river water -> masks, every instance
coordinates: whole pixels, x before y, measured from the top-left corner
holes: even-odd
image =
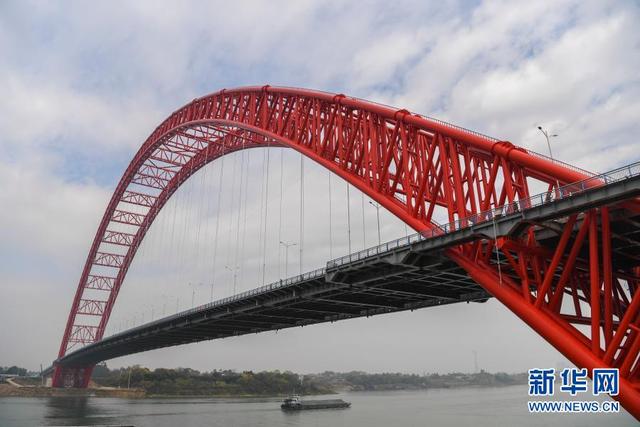
[[[280,399],[175,398],[129,400],[125,399],[82,397],[28,398],[0,398],[0,427],[84,425],[133,425],[137,427],[211,426],[232,427],[259,426],[328,426],[332,427],[411,426],[555,426],[634,426],[638,423],[624,410],[616,414],[529,414],[527,408],[527,385],[497,388],[466,388],[419,391],[371,392],[347,393],[335,396],[353,403],[350,409],[321,410],[286,413],[279,409]],[[588,397],[583,400],[594,400]]]

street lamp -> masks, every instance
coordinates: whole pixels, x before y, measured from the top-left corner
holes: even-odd
[[[289,277],[288,276],[288,252],[289,248],[293,246],[297,246],[297,243],[291,242],[293,243],[289,243],[282,241],[280,241],[280,245],[284,246],[285,248],[285,278]]]
[[[192,289],[192,308],[194,307],[195,301],[195,287],[196,285],[189,282],[189,287],[193,288]]]
[[[163,303],[162,308],[162,312],[163,318],[166,314],[166,306],[167,300],[168,298],[166,294],[162,294]]]
[[[150,311],[151,317],[151,321],[155,320],[154,319],[154,311],[153,306],[150,302],[149,304],[144,303],[146,304],[142,304],[142,316],[143,322],[144,324],[145,316],[145,312],[148,308]]]
[[[235,296],[236,290],[236,284],[237,272],[239,268],[237,265],[235,268],[228,267],[230,266],[225,265],[225,269],[226,269],[233,273],[233,293]]]
[[[550,142],[550,138],[557,137],[559,136],[556,134],[551,134],[541,126],[537,126],[538,130],[545,136],[548,147],[549,154],[552,161],[553,162],[555,162],[553,156],[551,147]],[[558,193],[560,186],[559,181],[556,177],[556,186]]]
[[[377,216],[377,225],[378,241],[378,245],[381,245],[381,241],[380,224],[380,205],[376,202],[377,203],[373,203],[372,201],[369,201],[369,204],[376,208]]]

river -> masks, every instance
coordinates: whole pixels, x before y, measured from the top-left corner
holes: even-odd
[[[409,426],[547,426],[634,426],[638,424],[625,410],[615,414],[529,414],[527,408],[528,395],[526,385],[496,388],[465,388],[418,391],[370,392],[346,393],[337,396],[353,403],[350,409],[306,411],[295,413],[285,413],[279,409],[280,398],[252,399],[204,398],[160,398],[131,400],[111,398],[77,397],[22,398],[18,397],[0,398],[0,423],[1,427],[84,425],[133,425],[137,427],[214,426],[228,427],[263,426],[293,426],[297,427],[324,426],[336,427]],[[591,396],[582,400],[594,400]]]

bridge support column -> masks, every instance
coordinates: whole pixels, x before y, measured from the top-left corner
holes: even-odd
[[[52,387],[61,388],[87,388],[91,377],[94,366],[76,367],[69,367],[55,366],[52,381]]]

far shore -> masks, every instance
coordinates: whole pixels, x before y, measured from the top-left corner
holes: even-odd
[[[17,387],[6,384],[0,384],[0,398],[9,397],[34,398],[51,397],[88,397],[134,399],[171,399],[208,398],[231,399],[267,399],[284,398],[288,394],[151,394],[140,388],[127,388],[92,387],[85,389],[63,388],[54,388],[42,386],[29,386]],[[503,385],[459,385],[448,387],[410,388],[399,388],[376,390],[342,390],[318,393],[308,393],[304,396],[314,396],[336,394],[343,392],[371,393],[397,391],[418,391],[466,388],[498,388],[508,386],[513,384]]]

